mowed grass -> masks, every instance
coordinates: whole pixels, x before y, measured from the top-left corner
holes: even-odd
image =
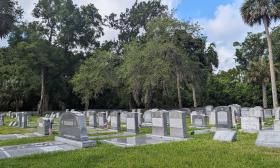
[[[18,158],[6,159],[0,160],[0,168],[12,167],[21,168],[28,168],[47,167],[57,168],[76,167],[80,168],[87,167],[102,168],[108,167],[117,168],[130,167],[135,168],[142,167],[146,168],[159,167],[190,167],[207,168],[211,167],[222,168],[235,168],[280,167],[280,149],[276,149],[257,147],[255,145],[257,134],[238,133],[236,142],[230,143],[217,142],[212,140],[213,133],[202,135],[191,135],[192,140],[181,142],[176,142],[128,148],[122,148],[111,145],[98,143],[96,147],[66,152],[59,152],[35,155],[27,156]],[[0,146],[6,146],[31,143],[39,142],[52,141],[55,136],[50,136],[46,137],[41,137],[10,140],[0,141]],[[151,128],[140,128],[140,134],[147,134],[151,133]],[[195,128],[190,128],[190,119],[187,118],[188,131],[189,135]]]
[[[78,167],[121,167],[119,168],[128,167],[197,167],[206,168],[211,167],[226,168],[237,167],[235,168],[250,167],[279,167],[280,163],[280,150],[267,148],[256,147],[255,144],[256,134],[252,134],[238,133],[238,141],[233,143],[225,143],[212,141],[212,134],[200,135],[194,136],[192,140],[183,142],[177,142],[128,148],[121,148],[110,145],[98,143],[96,147],[67,152],[60,152],[44,154],[34,155],[18,158],[0,160],[0,167],[34,168],[41,167],[51,168]]]

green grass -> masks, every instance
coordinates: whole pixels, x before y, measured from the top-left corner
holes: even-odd
[[[182,142],[176,142],[163,144],[143,146],[131,148],[121,148],[110,145],[98,143],[96,147],[85,149],[68,152],[61,152],[27,156],[26,157],[0,160],[1,167],[15,167],[20,168],[24,167],[31,168],[44,167],[48,168],[51,167],[55,168],[74,167],[126,167],[199,167],[203,168],[208,167],[229,168],[234,167],[238,168],[247,167],[278,167],[280,164],[280,150],[256,147],[255,144],[256,134],[252,134],[238,133],[238,141],[233,143],[224,143],[212,141],[212,134],[200,135],[196,135],[193,140]]]
[[[192,140],[188,141],[167,143],[163,144],[151,145],[129,148],[121,148],[106,144],[97,143],[96,147],[67,152],[60,152],[26,156],[24,157],[0,160],[0,167],[33,168],[42,167],[51,168],[78,167],[115,167],[119,168],[128,167],[195,167],[204,168],[208,167],[227,168],[239,168],[252,167],[256,168],[267,167],[279,167],[280,163],[280,149],[275,149],[256,147],[255,144],[257,134],[248,134],[238,132],[237,141],[232,143],[217,142],[212,140],[213,134],[211,133],[203,135],[192,135]],[[54,140],[54,136],[47,137],[41,137],[20,139],[0,141],[0,146],[7,146],[21,144],[50,141]],[[140,128],[140,134],[147,134],[151,133],[151,128],[148,127]],[[113,133],[99,133],[93,135],[107,135]],[[271,125],[271,120],[266,120],[267,126]],[[196,128],[191,128],[187,131],[189,133]],[[187,125],[190,126],[189,118],[187,118]],[[1,126],[0,133],[3,132]],[[9,128],[10,132],[13,128]],[[8,133],[8,127],[6,131]]]

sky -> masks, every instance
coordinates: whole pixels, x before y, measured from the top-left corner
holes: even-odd
[[[227,70],[236,66],[234,59],[235,50],[232,44],[236,41],[243,41],[248,31],[249,32],[258,32],[263,31],[263,27],[259,26],[250,27],[244,24],[239,12],[241,5],[244,0],[162,0],[162,4],[168,5],[170,9],[175,9],[175,16],[180,20],[197,22],[202,26],[202,31],[208,38],[208,43],[214,42],[216,45],[219,57],[219,66],[218,70]],[[125,11],[125,9],[131,7],[135,0],[72,0],[78,5],[84,5],[92,3],[98,8],[101,15],[103,16],[108,15],[113,12],[118,13]],[[34,4],[39,0],[19,0],[19,3],[24,10],[24,21],[30,21],[34,20],[31,14]],[[116,39],[118,32],[108,28],[104,28],[105,34],[100,40],[103,41]],[[1,39],[0,46],[6,46],[7,42],[5,39]],[[148,1],[146,0],[138,0],[141,1]]]

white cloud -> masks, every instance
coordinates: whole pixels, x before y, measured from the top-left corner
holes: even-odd
[[[240,8],[243,0],[237,0],[230,4],[222,5],[218,6],[215,12],[215,17],[210,19],[204,18],[197,19],[204,29],[205,34],[208,36],[208,41],[216,43],[219,56],[219,61],[220,63],[219,70],[227,70],[236,66],[236,64],[234,60],[235,50],[232,44],[236,41],[243,41],[248,32],[258,32],[263,31],[263,28],[260,26],[249,27],[243,23],[240,13]]]

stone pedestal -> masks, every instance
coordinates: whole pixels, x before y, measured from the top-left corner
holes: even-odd
[[[166,136],[168,135],[167,124],[168,111],[161,110],[161,111],[152,112],[152,135]]]
[[[176,110],[169,112],[170,126],[170,136],[173,137],[186,138],[187,136],[186,119],[186,113],[181,111],[174,111]]]

